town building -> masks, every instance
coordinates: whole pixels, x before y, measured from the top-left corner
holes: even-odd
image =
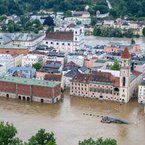
[[[30,78],[34,78],[36,74],[36,70],[34,68],[28,67],[11,67],[13,68],[9,68],[5,76],[13,76],[17,77]]]
[[[72,31],[73,33],[73,38],[74,44],[73,45],[76,51],[77,50],[84,48],[84,25],[79,25],[71,24],[69,25],[64,25],[56,27],[54,27],[54,32],[68,32]]]
[[[145,81],[143,81],[138,87],[138,102],[141,103],[145,104]]]
[[[59,82],[61,85],[61,89],[64,90],[64,84],[63,75],[61,74],[55,74],[47,73],[49,74],[45,74],[44,79],[45,80],[55,82]]]
[[[72,16],[75,17],[80,17],[89,18],[90,17],[90,13],[87,11],[72,11]]]
[[[47,62],[46,60],[46,64],[42,66],[42,68],[38,71],[49,73],[61,73],[63,68],[63,66],[61,62],[59,61],[52,61],[48,60]]]
[[[83,25],[90,25],[91,23],[91,18],[89,17],[66,17],[65,19],[64,17],[64,22],[68,24],[78,24],[79,23]]]
[[[12,36],[13,37],[9,36],[11,39],[12,40],[8,43],[6,44],[9,45],[14,45],[22,47],[26,47],[30,49],[30,50],[34,50],[36,46],[40,44],[43,40],[45,38],[45,34],[41,33],[37,34],[33,33],[16,33],[12,35]]]
[[[80,26],[74,25],[70,24],[72,25],[65,25],[57,27],[54,28],[54,32],[49,32],[43,42],[43,44],[49,46],[47,47],[52,47],[56,49],[58,51],[67,53],[72,52],[76,52],[74,51],[80,49],[84,48],[84,26]]]
[[[43,80],[29,79],[25,78],[13,77],[2,77],[4,78],[0,78],[0,96],[3,97],[16,99],[23,100],[46,103],[54,103],[58,102],[61,98],[61,90],[60,83],[56,82],[52,82]]]
[[[13,57],[11,55],[7,54],[0,54],[0,64],[6,67],[6,71],[10,68],[15,66],[15,61]]]
[[[73,39],[74,39],[73,36],[73,32],[66,32],[62,31],[64,32],[49,32],[43,42],[43,43],[49,47],[54,47],[57,51],[62,52],[68,53],[69,52],[73,52],[75,51]]]
[[[81,66],[81,68],[84,64],[84,56],[73,53],[69,53],[67,56],[67,63],[72,62],[73,62],[77,65]]]
[[[41,63],[40,64],[44,61],[36,55],[32,54],[27,54],[29,55],[23,56],[22,61],[22,66],[28,66],[32,67],[33,65],[33,64],[37,63]]]
[[[23,46],[9,45],[0,45],[0,54],[8,54],[15,55],[19,55],[24,54],[22,55],[27,55],[29,51],[27,47]]]
[[[131,71],[131,56],[127,48],[126,47],[122,54],[122,61],[119,76],[117,76],[113,74],[110,72],[102,72],[100,71],[89,74],[80,74],[73,79],[71,80],[70,87],[70,95],[83,97],[96,98],[103,100],[109,100],[121,102],[126,102],[126,103],[133,97],[137,97],[138,87],[142,80],[142,74],[139,72],[133,70],[133,68]]]

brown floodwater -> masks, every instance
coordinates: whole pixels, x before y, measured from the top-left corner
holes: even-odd
[[[44,128],[48,131],[53,131],[56,137],[58,145],[77,145],[79,140],[82,140],[89,137],[96,138],[101,137],[108,138],[110,137],[116,139],[119,145],[134,145],[145,144],[145,116],[143,106],[137,103],[137,100],[131,100],[128,104],[124,104],[120,105],[121,104],[115,102],[101,101],[82,98],[75,97],[71,97],[65,93],[63,100],[57,104],[52,105],[30,102],[23,102],[23,101],[0,98],[0,121],[7,121],[13,123],[16,127],[18,131],[18,136],[24,141],[31,137],[31,135],[36,133],[39,128]],[[115,124],[104,124],[100,122],[101,118],[96,115],[103,116],[107,116],[121,118],[131,122],[131,123],[127,125]],[[90,116],[91,113],[94,116]],[[83,113],[88,114],[87,116]]]

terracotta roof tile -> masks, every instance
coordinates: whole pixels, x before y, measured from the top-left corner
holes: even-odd
[[[98,82],[111,83],[116,87],[118,87],[120,82],[119,77],[114,77],[111,73],[105,72],[94,72],[96,73],[88,74],[80,74],[75,77],[72,81],[73,83],[73,81],[86,83],[93,82]]]
[[[122,58],[123,58],[127,59],[131,57],[130,52],[129,54],[128,48],[125,48],[122,54]]]
[[[60,74],[47,74],[44,76],[44,80],[53,81],[61,81],[62,75]]]
[[[46,37],[46,39],[49,39],[60,40],[73,41],[73,32],[72,31],[70,32],[71,31],[67,32],[61,31],[62,32],[57,31],[59,32],[49,32]]]

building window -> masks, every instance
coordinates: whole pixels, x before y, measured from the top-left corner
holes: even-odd
[[[68,46],[70,46],[70,43],[68,43]]]
[[[56,44],[59,45],[59,43]]]
[[[61,44],[64,45],[64,43]]]
[[[126,78],[124,77],[123,78],[123,83],[122,81],[123,85],[124,87],[126,83]]]
[[[50,43],[53,44],[53,42]]]
[[[45,43],[48,44],[48,42]]]

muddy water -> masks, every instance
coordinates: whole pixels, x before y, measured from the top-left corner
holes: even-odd
[[[92,46],[100,45],[104,45],[105,44],[106,45],[111,42],[118,42],[124,44],[130,44],[131,40],[131,38],[119,38],[111,37],[113,38],[105,37],[100,37],[90,36],[86,36],[85,39],[85,43]],[[142,50],[144,51],[145,49],[145,37],[142,37],[138,38],[134,38],[134,39],[136,43],[136,44],[140,44]]]
[[[145,115],[143,112],[143,106],[138,104],[136,100],[131,100],[131,103],[121,105],[117,103],[112,102],[100,101],[74,97],[70,97],[65,94],[63,101],[57,104],[53,105],[25,102],[16,100],[12,100],[0,98],[0,120],[5,121],[12,122],[16,126],[18,131],[18,135],[21,139],[26,140],[40,128],[44,128],[49,131],[53,131],[56,136],[58,145],[77,145],[78,141],[87,138],[91,137],[95,138],[100,137],[108,137],[115,138],[118,142],[119,145],[139,145],[139,143],[145,144]],[[131,122],[131,124],[127,125],[108,124],[104,124],[100,123],[101,118],[97,117],[97,115],[106,115],[125,119]],[[96,116],[83,115],[83,113],[96,115]]]

